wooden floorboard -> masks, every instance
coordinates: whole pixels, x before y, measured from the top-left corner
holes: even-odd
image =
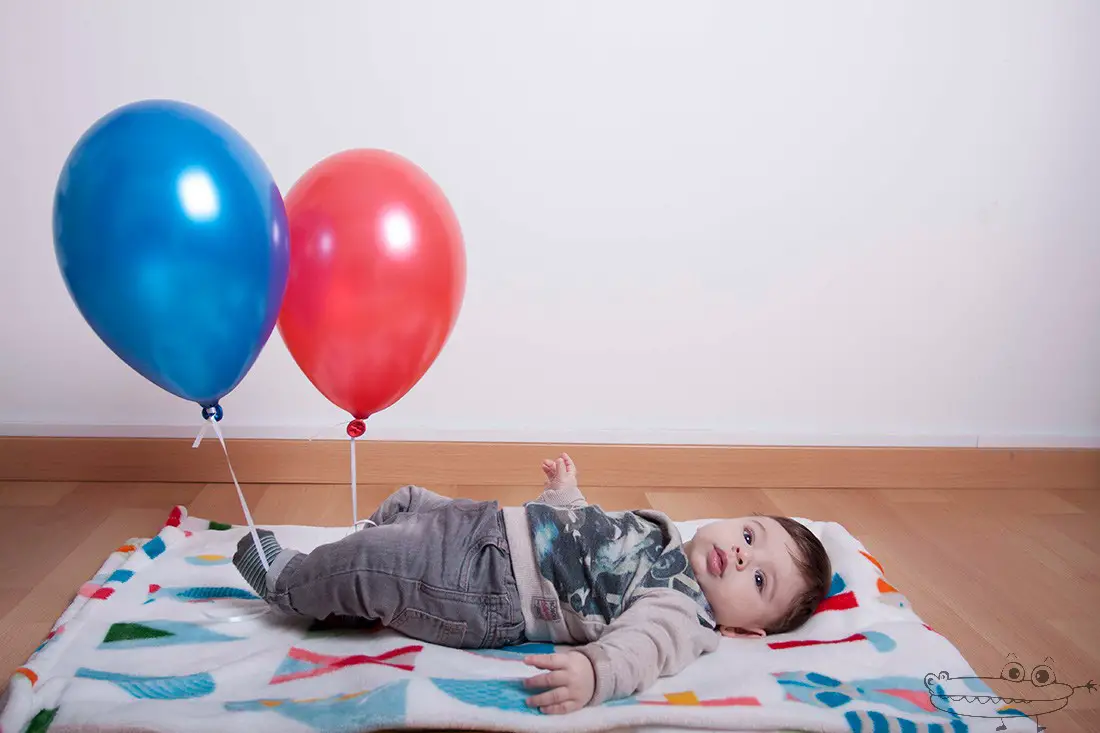
[[[840,522],[858,537],[884,566],[890,582],[901,589],[924,620],[958,647],[980,675],[997,675],[1011,652],[1029,668],[1051,656],[1058,680],[1077,685],[1100,678],[1100,492],[1084,489],[818,489],[585,486],[588,499],[610,510],[653,507],[679,520],[760,513],[785,514]],[[0,491],[0,629],[0,680],[26,659],[81,584],[94,573],[108,553],[127,538],[155,534],[173,504],[183,504],[195,515],[236,524],[244,520],[232,484],[172,483],[1,482]],[[257,522],[273,524],[343,524],[351,518],[346,484],[249,484],[243,487]],[[1043,721],[1051,733],[1095,733],[1100,730],[1100,693],[1077,692],[1066,709]],[[537,485],[509,487],[472,483],[431,486],[441,494],[518,504],[534,496]],[[358,486],[359,513],[366,515],[396,486],[368,483]]]

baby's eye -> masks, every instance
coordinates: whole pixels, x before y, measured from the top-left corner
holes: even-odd
[[[761,571],[757,570],[754,574],[755,578],[755,582],[758,589],[762,590],[764,586],[765,582],[765,578]]]
[[[753,536],[751,530],[745,529],[743,532],[743,536],[747,544],[751,545],[753,541]]]

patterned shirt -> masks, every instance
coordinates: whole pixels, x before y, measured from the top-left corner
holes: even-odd
[[[699,606],[699,623],[710,628],[715,628],[711,610],[677,537],[669,537],[659,523],[645,517],[643,512],[605,512],[598,505],[567,508],[532,502],[526,506],[539,572],[556,590],[562,604],[584,617],[596,616],[609,623],[621,614],[643,589],[662,588],[675,590],[689,597]]]

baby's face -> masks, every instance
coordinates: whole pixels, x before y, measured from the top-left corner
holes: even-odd
[[[692,568],[711,606],[718,624],[727,635],[743,635],[735,630],[751,635],[763,634],[764,628],[778,620],[791,606],[795,597],[807,587],[793,560],[794,544],[789,534],[773,518],[760,516],[729,519],[702,526],[684,548]]]

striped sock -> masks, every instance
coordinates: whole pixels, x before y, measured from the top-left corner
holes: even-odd
[[[233,564],[256,593],[262,597],[266,597],[266,572],[260,560],[260,556],[250,532],[239,541],[236,552],[233,557]],[[281,552],[282,548],[270,530],[257,529],[263,551],[269,565],[273,562],[276,556]]]

